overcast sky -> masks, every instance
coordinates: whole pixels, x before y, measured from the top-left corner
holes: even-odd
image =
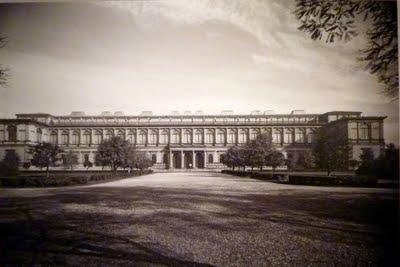
[[[143,110],[151,110],[157,114],[164,114],[174,110],[202,110],[206,113],[218,113],[222,110],[233,110],[237,113],[248,113],[253,110],[274,110],[278,113],[288,113],[294,109],[303,109],[314,114],[335,110],[361,111],[367,115],[387,115],[385,133],[387,141],[398,143],[398,101],[391,102],[379,93],[382,88],[374,76],[363,70],[363,64],[357,61],[358,51],[366,43],[363,34],[347,43],[328,44],[311,40],[306,34],[297,30],[298,22],[292,13],[294,9],[294,0],[258,1],[177,1],[169,1],[73,3],[0,4],[0,32],[8,37],[8,46],[0,50],[0,63],[11,70],[7,88],[0,88],[0,117],[10,117],[16,113],[33,112],[43,112],[60,115],[68,114],[72,111],[84,111],[88,114],[97,114],[105,110],[120,111],[133,115]]]

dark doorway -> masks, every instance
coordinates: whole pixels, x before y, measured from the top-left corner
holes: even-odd
[[[186,152],[184,155],[184,163],[185,163],[184,165],[186,169],[194,168],[193,167],[193,165],[192,152]]]
[[[181,169],[181,153],[179,152],[173,152],[173,164],[174,168],[179,169]]]
[[[196,152],[196,167],[200,169],[203,169],[205,167],[204,164],[204,152]]]

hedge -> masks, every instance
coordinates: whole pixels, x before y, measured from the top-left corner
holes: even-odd
[[[372,187],[377,186],[379,180],[375,177],[365,176],[341,176],[309,175],[299,175],[276,173],[273,176],[272,173],[258,172],[245,171],[241,171],[223,170],[222,173],[233,175],[241,177],[247,177],[265,180],[277,180],[283,177],[288,176],[288,183],[295,185],[302,185],[325,186],[345,186],[368,187]]]
[[[0,178],[0,185],[4,187],[55,187],[62,186],[81,185],[105,180],[121,178],[134,176],[138,176],[152,173],[152,170],[133,170],[130,174],[126,173],[119,173],[115,174],[111,173],[104,173],[84,175],[85,174],[68,174],[61,176],[57,175],[57,176],[44,177],[44,176],[24,176],[9,178]]]
[[[241,177],[248,177],[265,180],[275,180],[280,178],[284,176],[283,174],[274,173],[276,174],[272,175],[272,173],[263,172],[245,171],[239,171],[227,170],[223,170],[220,172],[227,174],[233,175]]]

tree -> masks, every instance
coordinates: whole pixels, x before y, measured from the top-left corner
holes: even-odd
[[[46,168],[46,175],[48,178],[49,174],[49,167],[54,165],[55,163],[58,159],[58,155],[64,151],[58,147],[58,146],[51,143],[43,142],[36,145],[32,148],[31,148],[29,152],[32,156],[31,163],[35,166],[41,168],[39,169]]]
[[[128,141],[124,140],[120,137],[114,136],[109,139],[102,142],[98,147],[96,157],[96,164],[103,166],[109,166],[113,172],[116,172],[118,168],[123,166],[124,162],[125,149],[130,145]]]
[[[12,149],[7,149],[6,152],[4,159],[0,163],[0,173],[10,176],[14,176],[18,174],[19,168],[20,159],[17,153]]]
[[[304,151],[299,152],[298,157],[296,163],[296,165],[303,169],[309,169],[313,167],[315,162],[315,160],[312,151],[308,150],[304,150]]]
[[[69,169],[73,170],[73,167],[78,164],[78,156],[72,151],[70,151],[64,155],[64,160],[63,164],[65,168],[71,168]]]
[[[333,128],[326,128],[324,127],[319,129],[318,133],[317,133],[315,142],[313,146],[313,153],[317,167],[321,168],[326,170],[328,175],[330,175],[331,170],[346,169],[347,165],[348,153],[348,145],[347,140],[345,136],[341,134]]]
[[[273,177],[276,167],[281,166],[285,164],[285,158],[282,152],[278,151],[273,151],[267,155],[266,160],[267,165],[271,166],[272,168],[272,175]]]
[[[83,165],[87,170],[92,167],[93,167],[93,163],[87,158],[85,158]]]
[[[246,160],[246,165],[252,166],[252,170],[255,167],[259,167],[261,171],[266,162],[265,161],[267,155],[273,151],[272,141],[271,137],[267,134],[259,134],[255,139],[250,141],[248,145],[244,148],[245,155],[247,155]]]
[[[121,167],[125,168],[129,168],[132,169],[136,167],[136,163],[138,158],[137,152],[134,146],[133,146],[129,144],[128,146],[124,148],[123,155],[123,163]]]
[[[245,149],[237,146],[231,146],[227,151],[227,152],[222,155],[221,156],[220,160],[221,162],[234,170],[236,166],[237,167],[242,167],[244,168],[246,164],[246,153]]]
[[[152,166],[153,164],[152,160],[151,160],[145,152],[138,152],[136,153],[135,164],[136,168],[140,169],[141,170],[146,169]]]
[[[397,10],[396,1],[351,0],[296,0],[296,9],[294,13],[300,22],[299,30],[303,31],[309,34],[313,40],[324,38],[326,42],[334,42],[338,40],[348,41],[358,34],[357,28],[360,30],[366,28],[367,43],[365,48],[361,50],[360,60],[366,62],[366,67],[371,73],[377,75],[378,81],[384,84],[383,92],[391,98],[398,98],[398,49],[397,26]],[[356,27],[356,21],[363,21],[369,27]]]

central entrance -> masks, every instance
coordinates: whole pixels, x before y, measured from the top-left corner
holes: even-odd
[[[180,169],[182,165],[181,164],[181,156],[179,152],[173,152],[173,167],[176,169]]]
[[[204,152],[197,152],[195,153],[196,161],[196,168],[203,169],[205,167],[204,164]]]

